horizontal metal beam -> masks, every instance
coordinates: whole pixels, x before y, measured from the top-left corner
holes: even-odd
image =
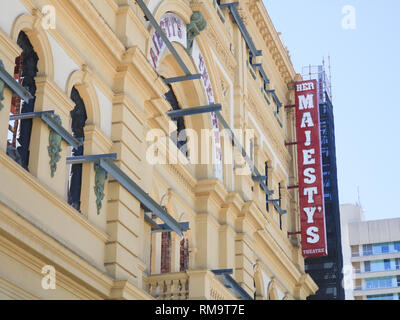
[[[221,269],[217,270],[210,270],[216,275],[229,274],[233,274],[233,269]]]
[[[267,94],[268,93],[272,95],[274,100],[277,105],[278,109],[278,111],[281,106],[282,108],[282,104],[279,99],[277,95],[276,96],[276,91],[274,90],[267,90]]]
[[[12,121],[17,120],[21,120],[37,118],[41,118],[43,114],[49,114],[47,115],[53,114],[56,112],[53,110],[48,110],[50,111],[35,112],[31,112],[16,114],[10,115],[10,120]]]
[[[273,202],[273,204],[275,208],[278,212],[280,216],[287,214],[287,210],[283,210],[278,204],[277,202]]]
[[[32,99],[33,99],[33,97],[29,91],[27,90],[20,84],[15,80],[13,76],[12,76],[6,71],[2,65],[2,63],[0,63],[0,79],[16,94],[27,103]]]
[[[47,110],[49,111],[36,112],[22,113],[9,116],[11,121],[16,120],[23,120],[36,118],[40,118],[44,122],[53,130],[58,134],[69,144],[75,148],[79,148],[83,143],[71,135],[65,128],[60,125],[51,117],[56,112],[53,110]]]
[[[236,2],[232,3],[225,3],[220,5],[220,8],[229,8],[230,11],[244,38],[246,43],[250,50],[253,57],[259,56],[263,55],[261,50],[257,50],[252,39],[245,26],[244,23],[237,10],[237,6],[239,5],[239,2]]]
[[[41,119],[52,129],[57,133],[68,143],[73,147],[75,148],[79,148],[83,143],[74,137],[63,127],[56,122],[53,118],[49,117],[49,115],[45,113],[41,115]]]
[[[169,117],[173,119],[181,117],[194,115],[198,114],[209,113],[223,110],[221,104],[211,104],[209,105],[203,106],[184,109],[177,110],[173,110],[166,113]]]
[[[164,81],[167,85],[168,84],[179,82],[190,81],[194,80],[201,79],[202,75],[200,74],[194,74],[192,75],[177,77],[170,78],[164,79]]]
[[[165,224],[157,224],[157,228],[154,229],[153,228],[152,233],[159,233],[172,232],[173,230]],[[187,231],[190,229],[189,226],[189,222],[183,222],[179,223],[180,227],[181,225],[182,231]]]
[[[267,179],[267,176],[252,176],[252,180],[256,182],[258,182],[263,181]]]
[[[71,157],[67,157],[67,164],[80,164],[93,162],[97,162],[102,159],[108,159],[117,160],[117,154],[115,153],[111,154],[107,154],[93,155],[79,156]]]
[[[178,53],[169,40],[152,14],[143,0],[136,0],[136,1],[142,10],[148,20],[153,27],[154,27],[158,34],[162,39],[171,53],[174,57],[184,72],[187,76],[191,75],[190,71],[181,58]]]
[[[182,232],[186,230],[163,208],[157,203],[142,189],[131,179],[110,159],[100,159],[100,166],[105,170],[112,176],[130,193],[137,199],[141,202],[142,206],[150,212],[154,213],[159,218],[173,231],[177,233],[182,238]]]

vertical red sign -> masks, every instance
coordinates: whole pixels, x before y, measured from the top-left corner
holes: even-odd
[[[316,79],[311,81],[295,82],[296,112],[296,120],[298,160],[299,192],[302,247],[302,252],[303,256],[308,258],[325,256],[328,254],[327,249],[325,215],[323,185],[323,179],[321,153],[320,124],[317,84]]]

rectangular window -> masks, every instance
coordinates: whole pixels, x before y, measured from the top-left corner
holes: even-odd
[[[357,246],[352,246],[351,249],[352,253],[352,257],[358,257],[359,255],[359,247]]]
[[[365,244],[367,245],[363,245],[363,255],[365,256],[369,256],[373,254],[372,251],[372,245],[370,244]]]
[[[389,244],[384,244],[381,246],[381,250],[382,254],[390,253],[389,252]]]
[[[400,287],[400,276],[397,276],[397,287]]]
[[[396,270],[400,270],[400,258],[396,258],[395,261],[395,268]]]
[[[367,296],[367,300],[394,300],[394,295],[392,294],[386,294],[384,295],[375,295]]]
[[[384,270],[390,270],[391,268],[391,266],[390,259],[385,259],[384,262]]]
[[[371,262],[369,261],[365,261],[364,264],[364,271],[366,272],[370,272],[371,270]]]
[[[394,245],[394,249],[396,252],[400,252],[400,242],[395,242]]]

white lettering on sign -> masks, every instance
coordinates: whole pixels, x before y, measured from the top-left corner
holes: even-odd
[[[296,87],[296,91],[299,92],[307,91],[311,90],[315,90],[315,87],[314,82],[310,81],[312,82],[306,82],[297,84]]]
[[[307,127],[311,128],[314,127],[314,123],[310,112],[304,112],[303,115],[302,119],[301,128],[305,128]]]
[[[193,46],[192,55],[196,66],[198,70],[201,75],[203,85],[207,99],[209,104],[215,103],[215,99],[210,77],[208,71],[205,61],[204,57],[201,52],[197,42],[195,39]],[[213,153],[214,173],[216,177],[221,181],[223,181],[223,168],[222,163],[223,159],[222,154],[222,146],[221,142],[220,133],[219,122],[216,113],[212,112],[211,115],[211,122],[213,130],[213,136],[212,136],[214,148]]]
[[[301,110],[310,109],[314,108],[314,95],[312,94],[308,94],[307,96],[303,95],[299,96],[299,109]]]
[[[327,255],[327,246],[324,205],[322,164],[321,155],[320,126],[317,84],[315,80],[299,82],[295,84],[296,94],[296,118],[297,144],[298,160],[300,211],[302,242],[302,248],[303,256],[308,258]]]
[[[311,244],[314,244],[319,242],[320,238],[319,233],[318,235],[319,229],[318,227],[311,227],[307,229],[307,234],[309,237],[307,238],[307,242]]]
[[[159,23],[161,28],[171,42],[177,42],[186,48],[187,46],[187,30],[186,25],[181,18],[176,15],[171,13],[166,13],[161,19]],[[164,53],[166,49],[165,43],[156,30],[152,36],[152,40],[150,48],[150,61],[154,68],[157,70],[162,59]]]

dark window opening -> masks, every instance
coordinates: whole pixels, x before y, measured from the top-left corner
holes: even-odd
[[[171,138],[174,142],[178,148],[186,157],[188,156],[187,145],[187,141],[186,130],[184,121],[184,117],[178,117],[180,118],[173,119],[171,120],[175,121],[177,127],[177,131],[176,131],[171,134]],[[170,84],[168,84],[169,89],[170,89],[164,96],[165,98],[171,106],[173,111],[174,110],[180,110],[181,108],[178,101],[176,96]]]
[[[282,200],[281,189],[282,189],[281,187],[281,183],[279,183],[278,186],[279,203],[279,207],[282,208]],[[282,216],[283,215],[279,214],[280,228],[282,231]]]
[[[185,272],[189,267],[189,243],[187,238],[185,237],[183,237],[180,243],[180,272]]]
[[[161,238],[161,273],[163,274],[172,272],[171,271],[171,232],[163,232]]]
[[[84,129],[87,118],[86,110],[85,105],[78,91],[73,87],[71,94],[71,100],[75,103],[75,107],[70,113],[72,121],[72,133],[74,137],[84,143]],[[68,195],[68,203],[74,208],[80,212],[81,200],[82,174],[82,164],[74,164],[71,166],[70,177]],[[72,156],[83,156],[84,150],[83,145],[78,148],[72,148]]]
[[[14,78],[28,91],[29,91],[34,98],[27,103],[14,94],[12,98],[12,102],[10,110],[10,115],[23,113],[34,112],[34,107],[36,99],[36,87],[35,78],[38,72],[38,64],[39,58],[34,49],[29,39],[25,33],[21,31],[18,37],[17,44],[22,48],[22,55],[16,58],[14,74]],[[29,149],[31,137],[32,125],[32,119],[26,119],[20,120],[9,121],[7,143],[7,154],[13,159],[21,165],[24,169],[28,170],[30,149]]]
[[[266,178],[265,183],[268,189],[268,183],[269,179],[268,172],[268,162],[265,162],[265,174]],[[268,213],[269,211],[269,201],[268,203],[269,197],[267,193],[266,195],[266,209]]]

